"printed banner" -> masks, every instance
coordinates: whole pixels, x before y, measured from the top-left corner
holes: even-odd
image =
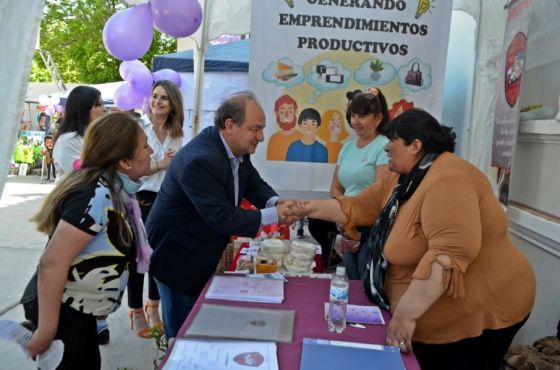
[[[43,145],[44,138],[45,136],[45,132],[43,131],[36,131],[24,130],[20,132],[20,141],[22,144],[34,146],[32,145]]]
[[[423,108],[439,119],[442,111],[442,93],[452,7],[452,1],[416,0],[412,1],[380,0],[253,0],[252,11],[249,81],[250,90],[256,93],[267,117],[264,142],[260,144],[253,160],[264,178],[279,190],[326,191],[330,188],[334,163],[343,144],[353,133],[346,119],[347,93],[356,90],[366,91],[373,87],[379,88],[386,97],[391,118],[412,106]],[[308,121],[315,121],[317,125],[309,126]]]
[[[502,68],[500,72],[498,83],[498,90],[495,113],[492,152],[491,175],[495,185],[497,195],[503,206],[507,208],[509,200],[509,185],[514,147],[517,140],[519,117],[519,109],[518,105],[522,79],[526,58],[527,36],[533,0],[522,0],[520,1],[513,1],[509,4],[506,26],[502,56]]]

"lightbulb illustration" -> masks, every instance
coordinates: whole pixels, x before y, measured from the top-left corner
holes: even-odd
[[[417,19],[427,11],[429,10],[430,6],[430,0],[419,0],[418,5],[415,16],[416,20]]]

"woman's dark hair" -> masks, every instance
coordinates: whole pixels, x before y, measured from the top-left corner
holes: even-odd
[[[65,104],[65,110],[61,124],[57,133],[57,138],[64,133],[74,132],[80,136],[84,136],[86,128],[89,124],[89,117],[91,108],[102,103],[101,98],[101,92],[95,88],[88,86],[77,86],[69,94]]]
[[[362,93],[362,92],[355,94],[349,103],[346,115],[349,120],[352,114],[364,115],[373,114],[382,114],[382,119],[377,129],[378,133],[383,133],[384,130],[389,121],[389,116],[387,102],[385,97],[380,89],[376,88],[378,94],[372,93]]]
[[[358,94],[358,93],[362,93],[362,90],[352,90],[354,91],[349,91],[346,93],[347,103],[347,107],[348,107],[354,96]],[[346,113],[346,115],[345,115],[347,122],[350,127],[352,127],[351,120],[351,115],[347,108]]]
[[[316,110],[312,108],[307,108],[303,110],[302,111],[298,117],[298,124],[301,125],[304,120],[313,120],[317,122],[317,126],[318,128],[321,124],[321,117],[320,113]]]
[[[410,145],[414,139],[418,139],[422,144],[423,154],[432,153],[454,152],[456,135],[452,131],[453,128],[441,125],[430,113],[418,108],[413,108],[402,113],[393,119],[388,125],[385,130],[384,135],[390,139],[399,138],[403,139],[406,145]]]
[[[346,93],[346,97],[348,101],[348,104],[354,97],[354,96],[358,94],[358,93],[362,93],[362,90],[352,90],[354,91],[349,91]]]

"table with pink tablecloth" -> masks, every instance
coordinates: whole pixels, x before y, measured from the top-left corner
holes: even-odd
[[[293,309],[296,313],[293,342],[288,344],[279,343],[277,353],[279,370],[299,370],[303,338],[316,338],[376,344],[385,344],[386,325],[364,325],[366,328],[357,328],[349,325],[344,332],[340,334],[329,332],[324,317],[324,303],[328,300],[330,283],[329,279],[305,277],[288,277],[284,287],[285,298],[283,304],[274,304],[217,300],[204,298],[208,285],[201,294],[193,309],[178,333],[179,338],[183,336],[203,303],[211,303],[237,306],[282,309]],[[371,305],[364,293],[360,281],[350,281],[349,304],[360,305]],[[402,354],[403,361],[407,370],[420,370],[416,357],[412,354]],[[386,323],[390,322],[390,314],[382,309],[383,316]]]

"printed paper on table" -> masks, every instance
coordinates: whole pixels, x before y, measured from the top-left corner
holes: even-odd
[[[265,370],[278,370],[276,350],[276,343],[272,342],[225,341],[211,340],[203,340],[185,339],[181,338],[176,340],[171,353],[163,369],[168,370],[190,369],[205,370],[240,370],[254,368]]]

